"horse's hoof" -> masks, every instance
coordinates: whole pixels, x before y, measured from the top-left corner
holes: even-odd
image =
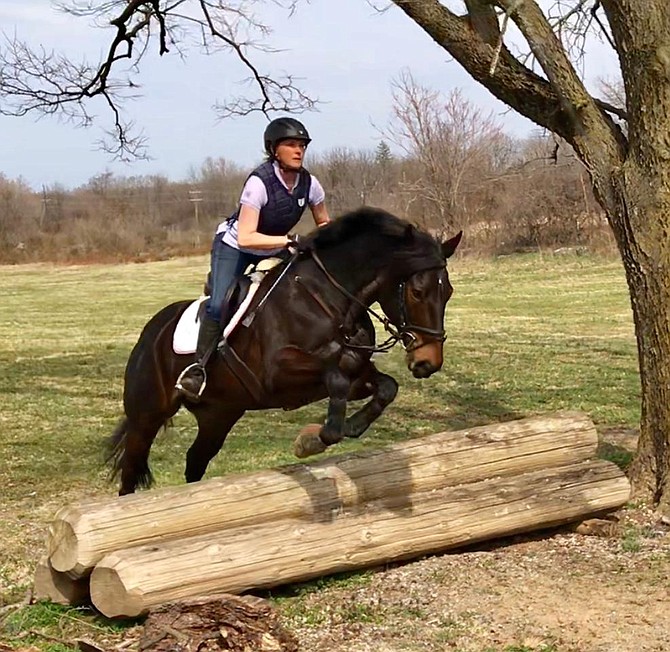
[[[300,458],[304,458],[324,452],[328,446],[319,438],[319,434],[323,426],[316,424],[310,424],[301,431],[294,443],[294,452],[296,457]]]

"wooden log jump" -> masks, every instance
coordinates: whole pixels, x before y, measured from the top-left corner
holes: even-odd
[[[54,569],[77,577],[86,576],[104,555],[117,549],[187,537],[207,532],[292,518],[314,521],[329,520],[332,512],[379,499],[388,499],[455,485],[470,483],[496,476],[509,476],[553,466],[568,465],[594,456],[598,436],[593,423],[582,413],[567,413],[538,418],[531,418],[452,432],[445,432],[396,444],[381,450],[331,457],[309,464],[296,464],[274,469],[229,476],[117,498],[106,498],[63,508],[56,514],[48,534],[48,555]]]
[[[408,503],[395,506],[379,500],[351,513],[342,514],[325,523],[282,522],[222,531],[174,541],[116,551],[104,557],[93,570],[90,586],[93,605],[108,617],[141,615],[154,605],[197,595],[222,592],[237,593],[254,588],[263,588],[415,557],[501,536],[563,524],[585,515],[618,507],[629,498],[628,482],[611,463],[596,461],[555,468],[549,477],[542,471],[415,494]]]
[[[593,423],[582,413],[564,413],[438,434],[405,442],[377,451],[327,458],[313,464],[298,464],[60,509],[50,530],[49,551],[51,567],[73,576],[90,574],[90,594],[94,605],[106,616],[136,616],[163,602],[222,592],[240,592],[447,550],[473,542],[559,525],[620,507],[629,499],[630,484],[615,464],[595,460],[597,436]]]

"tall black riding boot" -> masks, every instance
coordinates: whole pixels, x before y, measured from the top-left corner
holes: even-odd
[[[196,351],[196,362],[185,368],[177,379],[175,388],[190,400],[195,402],[199,401],[206,384],[206,372],[205,367],[209,358],[217,344],[222,331],[219,323],[207,317],[203,317],[198,336]]]

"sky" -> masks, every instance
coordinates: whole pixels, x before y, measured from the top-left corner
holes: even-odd
[[[375,149],[391,116],[392,80],[408,70],[420,85],[447,94],[456,87],[478,108],[491,112],[508,133],[525,137],[537,127],[505,106],[474,80],[397,7],[376,13],[365,0],[315,0],[302,4],[293,16],[275,6],[262,14],[275,27],[269,43],[278,51],[257,58],[270,73],[289,73],[299,79],[303,90],[320,100],[319,110],[296,116],[305,123],[313,139],[309,153],[324,154],[335,148]],[[237,94],[247,74],[229,53],[206,56],[192,50],[185,59],[173,53],[160,57],[152,54],[139,75],[141,97],[127,104],[127,115],[141,127],[148,138],[150,161],[117,162],[95,145],[102,135],[98,125],[83,130],[52,117],[0,117],[0,173],[10,179],[21,179],[37,190],[57,184],[71,189],[106,171],[122,176],[161,174],[174,181],[187,179],[208,158],[224,158],[249,169],[262,160],[262,133],[268,119],[258,114],[220,121],[211,107],[232,93]],[[90,26],[89,19],[69,16],[55,10],[49,0],[1,0],[0,21],[4,34],[69,54],[74,59],[96,60],[108,42],[109,34]],[[616,69],[615,54],[596,40],[589,45],[586,75],[594,83],[597,76],[614,76]],[[109,126],[109,116],[99,102],[88,107],[101,118],[100,126]]]

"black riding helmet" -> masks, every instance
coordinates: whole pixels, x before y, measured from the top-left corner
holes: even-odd
[[[276,146],[280,141],[288,139],[298,139],[304,141],[306,145],[310,143],[311,139],[307,130],[303,124],[297,120],[289,117],[273,119],[266,128],[264,134],[264,143],[266,152],[272,157],[274,156],[274,150]]]

